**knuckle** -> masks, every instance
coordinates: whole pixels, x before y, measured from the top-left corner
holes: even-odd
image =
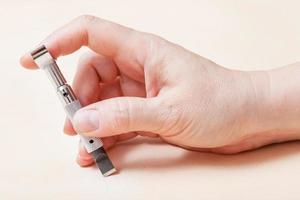
[[[153,51],[155,51],[160,48],[159,47],[161,42],[161,38],[160,37],[150,33],[144,33],[146,34],[142,34],[142,36],[140,37],[142,37],[144,42],[146,46],[146,50],[148,50],[150,54]]]
[[[78,20],[83,22],[84,23],[90,23],[96,20],[98,18],[96,16],[90,15],[84,14],[86,15],[81,15],[78,19]]]
[[[112,125],[115,130],[117,130],[121,128],[123,130],[129,130],[130,124],[130,105],[129,101],[123,100],[121,101],[116,101],[116,104],[114,108],[115,109],[114,113],[113,122],[112,120]]]
[[[149,45],[150,43],[152,47],[154,47],[155,50],[161,49],[161,48],[169,45],[166,45],[170,43],[161,37],[150,33],[147,33],[146,36],[149,41]]]
[[[144,35],[147,39],[148,40],[156,44],[158,44],[164,41],[164,39],[154,34],[150,33],[145,33]]]
[[[169,42],[162,38],[156,35],[150,33],[146,33],[142,35],[144,42],[145,55],[147,62],[145,63],[145,67],[150,67],[159,66],[165,56],[167,51],[167,47],[169,46]]]

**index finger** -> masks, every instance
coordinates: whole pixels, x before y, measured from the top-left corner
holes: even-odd
[[[46,46],[48,50],[54,58],[64,55],[70,54],[78,49],[82,46],[87,46],[94,51],[105,56],[115,60],[124,61],[133,66],[139,67],[143,65],[144,60],[146,56],[146,47],[147,43],[144,34],[126,27],[93,16],[85,15],[75,19],[65,26],[59,29],[45,39],[42,44]],[[22,57],[20,61],[21,65],[27,68],[36,68],[36,65],[29,53]]]

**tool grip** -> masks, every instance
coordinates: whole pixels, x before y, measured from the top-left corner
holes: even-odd
[[[90,153],[94,151],[103,146],[103,145],[102,141],[98,138],[94,137],[88,137],[81,135],[83,134],[78,133],[80,138],[84,145],[88,153]],[[75,114],[77,110],[78,110],[82,107],[79,101],[77,100],[74,101],[64,106],[64,108],[67,114],[68,118],[72,121]]]

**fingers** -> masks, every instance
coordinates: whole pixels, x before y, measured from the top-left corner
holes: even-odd
[[[88,52],[82,56],[79,62],[78,67],[73,83],[73,88],[77,96],[83,105],[85,106],[100,100],[121,96],[130,96],[145,97],[145,85],[137,81],[131,79],[122,73],[120,78],[117,80],[119,73],[116,66],[113,61],[104,57],[93,52]],[[69,135],[74,135],[75,132],[70,122],[67,120],[64,127],[64,132]],[[106,83],[101,85],[100,82]]]
[[[68,135],[72,136],[77,135],[77,134],[72,125],[71,121],[67,118],[66,119],[64,125],[63,132]]]
[[[160,113],[159,109],[163,109],[157,104],[159,104],[157,99],[153,98],[125,97],[119,97],[101,101],[88,106],[80,110],[75,114],[73,123],[75,130],[76,130],[89,136],[104,137],[110,136],[117,135],[124,133],[136,131],[142,131],[158,133],[163,126],[164,121],[159,113]]]
[[[118,75],[118,71],[115,65],[111,60],[104,57],[93,52],[88,52],[81,56],[78,64],[78,68],[74,79],[72,88],[83,106],[93,103],[99,100],[100,98],[101,89],[100,82],[109,83],[114,81]],[[74,130],[70,121],[66,120],[64,127],[64,132],[69,135],[75,135],[76,133]]]
[[[113,61],[101,55],[91,51],[89,51],[84,54],[81,57],[78,64],[78,69],[77,76],[79,76],[74,79],[78,79],[78,82],[82,81],[86,81],[87,77],[85,73],[81,72],[85,72],[85,70],[90,70],[99,76],[99,82],[106,83],[110,83],[114,81],[117,77],[119,74],[117,67]]]
[[[93,158],[86,150],[81,141],[80,140],[79,145],[78,154],[76,160],[76,161],[80,166],[85,167],[92,165],[94,162]]]
[[[100,83],[110,83],[114,82],[118,75],[118,71],[113,61],[102,56],[92,52],[88,52],[82,56],[79,62],[77,71],[75,77],[73,81],[73,89],[80,101],[84,106],[95,102],[99,100],[100,93],[101,91],[101,87]]]
[[[145,38],[145,34],[141,33],[120,25],[92,16],[82,16],[72,21],[52,34],[42,42],[47,48],[53,57],[56,58],[60,56],[69,54],[77,50],[82,46],[87,46],[94,51],[105,56],[121,62],[128,64],[137,69],[142,66],[147,52],[148,41]],[[37,67],[28,53],[22,57],[20,62],[24,67],[31,68]]]

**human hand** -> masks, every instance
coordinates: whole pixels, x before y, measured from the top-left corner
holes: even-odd
[[[298,139],[299,127],[287,126],[290,113],[282,105],[279,90],[270,87],[270,77],[275,77],[276,72],[244,72],[226,69],[210,61],[179,46],[153,35],[136,31],[92,16],[81,16],[51,35],[43,42],[54,58],[72,53],[82,46],[88,46],[91,50],[80,59],[77,72],[73,84],[73,88],[81,103],[86,106],[77,112],[74,117],[74,129],[68,120],[64,129],[69,134],[79,133],[103,138],[106,149],[119,141],[127,140],[138,135],[161,138],[165,141],[189,149],[225,153],[233,153],[256,148],[270,143]],[[81,145],[77,161],[82,166],[90,165],[94,162],[90,156]],[[28,53],[21,58],[21,64],[28,69],[37,67]],[[278,114],[285,112],[286,124],[275,126]],[[275,94],[278,100],[272,100]]]

